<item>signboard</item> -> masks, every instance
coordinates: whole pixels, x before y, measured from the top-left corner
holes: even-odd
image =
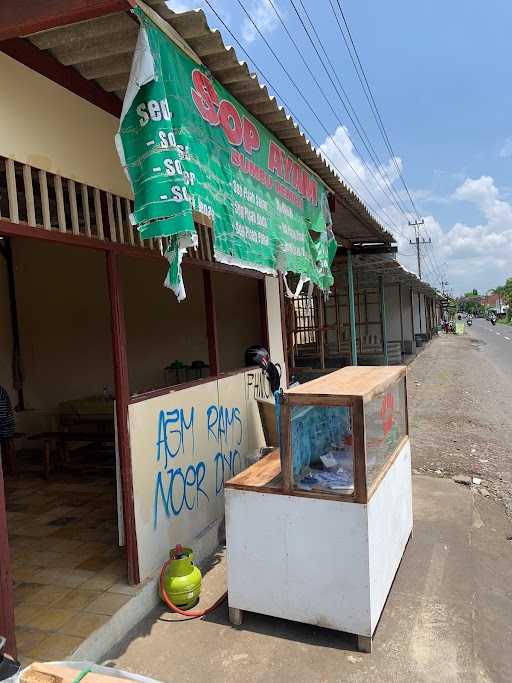
[[[215,260],[275,275],[278,271],[295,273],[327,290],[333,282],[330,266],[336,250],[325,186],[208,73],[206,68],[193,61],[168,39],[140,10],[136,9],[141,25],[116,142],[121,159],[133,187],[135,202],[133,219],[143,237],[170,237],[168,253],[170,268],[166,284],[172,288],[180,299],[185,297],[180,271],[181,258],[186,248],[197,244],[193,212],[205,215],[213,223]]]

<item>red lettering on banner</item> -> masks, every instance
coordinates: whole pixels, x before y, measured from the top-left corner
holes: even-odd
[[[201,70],[195,69],[192,73],[192,81],[194,86],[192,90],[192,98],[203,119],[213,126],[221,125],[229,143],[236,146],[243,144],[245,150],[249,155],[260,148],[260,138],[259,133],[254,123],[245,116],[241,117],[235,106],[228,100],[224,99],[219,102],[218,95],[211,80]]]
[[[252,160],[245,158],[243,154],[236,150],[231,150],[231,163],[240,169],[244,174],[249,175],[265,186],[267,189],[271,189],[273,185],[273,180],[262,168],[255,164]]]
[[[197,69],[192,72],[192,80],[194,87],[192,90],[192,98],[202,118],[212,125],[218,125],[218,114],[215,107],[218,105],[218,96],[212,83],[204,73]]]
[[[253,122],[246,118],[244,118],[243,133],[243,144],[245,151],[249,154],[260,149],[260,138],[259,133],[256,127]]]
[[[242,123],[235,107],[228,100],[221,100],[218,113],[219,117],[219,121],[223,129],[227,139],[232,145],[239,146],[242,141]]]
[[[284,152],[275,142],[271,140],[269,144],[268,169],[272,172],[277,173],[278,176],[283,177],[283,162]]]
[[[202,118],[213,126],[221,126],[229,143],[237,147],[243,144],[244,151],[249,155],[260,149],[260,134],[255,124],[245,116],[241,116],[234,104],[226,99],[220,100],[212,82],[205,73],[195,68],[192,73],[192,98]],[[276,183],[276,192],[298,207],[303,207],[303,197],[316,206],[318,199],[318,189],[316,180],[296,161],[291,157],[274,141],[270,139],[267,163],[268,170],[283,179],[299,193],[300,197],[283,185]],[[272,186],[272,178],[261,168],[242,155],[238,157],[232,154],[231,161],[245,173],[252,176],[268,187]]]

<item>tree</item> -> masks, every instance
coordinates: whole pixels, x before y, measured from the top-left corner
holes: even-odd
[[[504,297],[507,303],[510,305],[512,304],[512,277],[508,277],[505,284],[503,287],[503,291]]]

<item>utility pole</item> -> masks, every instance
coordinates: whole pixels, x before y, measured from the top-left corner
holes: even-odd
[[[415,240],[414,242],[410,240],[411,245],[416,245],[417,256],[418,274],[420,281],[422,276],[421,271],[421,260],[420,245],[431,244],[431,239],[427,240],[424,239],[420,240],[419,233],[420,227],[424,225],[424,220],[423,219],[413,222],[409,221],[409,226],[414,227],[415,235]]]
[[[442,291],[443,295],[447,296],[446,295],[446,293],[445,289],[448,285],[449,283],[447,281],[443,280],[441,282]]]

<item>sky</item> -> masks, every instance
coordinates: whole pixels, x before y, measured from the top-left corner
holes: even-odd
[[[482,293],[512,277],[512,90],[510,83],[512,3],[505,0],[389,0],[339,0],[390,143],[387,147],[354,68],[333,11],[344,29],[336,0],[169,0],[168,5],[176,11],[200,8],[205,11],[210,27],[220,29],[226,45],[233,45],[240,60],[247,61],[328,160],[397,241],[399,261],[416,273],[415,247],[409,244],[415,233],[407,223],[421,217],[424,221],[419,237],[432,243],[422,247],[422,277],[440,289],[442,280],[448,282],[447,290],[457,295],[475,288]],[[244,11],[243,5],[290,75],[286,74]],[[321,62],[299,19],[298,11],[327,69]],[[215,9],[241,45],[228,32],[211,8]],[[309,17],[321,41],[315,38]]]

